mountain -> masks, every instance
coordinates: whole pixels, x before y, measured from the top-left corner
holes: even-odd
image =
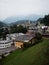
[[[6,27],[7,25],[1,21],[0,22],[0,29],[2,27]]]
[[[21,20],[30,20],[34,21],[38,19],[38,18],[42,18],[44,16],[40,15],[29,15],[27,16],[14,16],[8,17],[3,21],[6,23],[10,23],[15,22]]]
[[[17,24],[25,24],[26,22],[26,24],[30,22],[31,22],[31,23],[35,21],[27,20],[18,20],[20,21],[13,22],[9,24],[11,26]]]

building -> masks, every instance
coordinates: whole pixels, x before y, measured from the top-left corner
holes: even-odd
[[[49,27],[48,25],[46,31],[49,32]]]
[[[42,33],[42,36],[48,38],[49,38],[49,32],[44,32],[46,33]]]
[[[3,40],[1,41],[0,42],[0,49],[5,48],[12,47],[10,46],[14,43],[11,41],[7,40]]]
[[[28,43],[32,44],[36,41],[34,39],[35,35],[22,35],[17,37],[15,42],[13,43],[15,43],[15,47],[22,48],[24,44],[25,43],[27,43],[30,44]]]
[[[25,34],[21,33],[15,33],[13,34],[7,34],[6,39],[9,40],[16,40],[16,36],[17,37]]]

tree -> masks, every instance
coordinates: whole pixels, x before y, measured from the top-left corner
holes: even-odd
[[[5,28],[1,28],[0,31],[0,37],[4,39],[6,39],[6,35],[9,34],[9,30],[7,28],[3,29]]]
[[[46,25],[49,26],[49,15],[45,15],[45,17],[41,20],[41,24],[42,23]]]
[[[35,37],[36,41],[34,42],[37,42],[41,40],[42,39],[42,35],[39,33],[35,33]]]
[[[26,33],[27,32],[27,28],[24,27],[20,25],[20,26],[15,25],[11,27],[11,33]]]

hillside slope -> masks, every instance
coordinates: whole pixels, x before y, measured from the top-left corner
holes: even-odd
[[[43,41],[38,44],[36,44],[36,45],[32,47],[27,49],[28,50],[22,51],[21,50],[17,51],[18,50],[15,51],[11,54],[2,60],[2,65],[49,65],[49,39],[44,39]]]
[[[6,24],[1,21],[0,22],[0,28],[8,26]]]

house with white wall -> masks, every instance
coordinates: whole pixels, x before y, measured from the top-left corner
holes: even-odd
[[[11,46],[13,43],[13,41],[9,40],[1,40],[0,43],[0,49],[5,48],[11,47]]]

